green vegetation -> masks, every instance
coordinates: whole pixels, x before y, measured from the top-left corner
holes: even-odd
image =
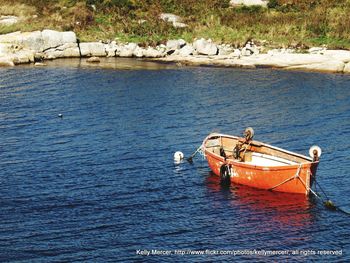
[[[82,0],[0,0],[0,14],[17,15],[27,18],[15,26],[0,26],[0,33],[6,33],[17,30],[27,31],[40,30],[47,28],[59,30],[74,30],[82,41],[107,40],[134,41],[146,45],[153,45],[165,42],[167,39],[182,38],[188,41],[201,37],[210,38],[217,42],[232,44],[236,46],[241,46],[249,39],[253,39],[257,42],[263,42],[272,47],[303,47],[319,45],[326,45],[330,48],[350,48],[350,0],[270,0],[267,9],[258,6],[246,7],[229,7],[229,0]],[[174,28],[171,23],[165,22],[159,19],[160,13],[173,13],[182,17],[188,28]]]

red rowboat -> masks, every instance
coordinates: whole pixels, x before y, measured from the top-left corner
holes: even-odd
[[[244,133],[245,137],[240,137],[216,133],[213,133],[206,137],[202,145],[202,149],[208,162],[209,166],[214,173],[220,177],[222,183],[228,184],[232,182],[257,188],[281,192],[296,193],[308,195],[314,182],[321,152],[320,148],[316,146],[311,147],[309,151],[311,158],[300,154],[295,153],[257,141],[253,140],[254,132],[252,128],[247,128]]]

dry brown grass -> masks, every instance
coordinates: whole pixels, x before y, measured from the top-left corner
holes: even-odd
[[[28,31],[48,28],[60,30],[73,30],[84,40],[113,39],[117,37],[123,40],[154,44],[170,38],[183,38],[189,41],[201,37],[211,38],[215,41],[242,45],[247,39],[252,38],[258,41],[266,40],[272,46],[307,46],[327,44],[329,47],[350,48],[350,0],[269,0],[275,7],[267,9],[254,7],[246,8],[228,8],[228,0],[131,0],[88,0],[90,4],[95,3],[98,9],[94,12],[86,0],[0,0],[0,13],[17,15],[27,17],[26,21],[11,27],[0,27],[0,33],[16,30]],[[159,20],[160,12],[172,12],[182,16],[189,27],[184,29],[175,29],[169,24]],[[146,23],[138,23],[143,19]],[[33,18],[34,13],[39,17]]]
[[[36,8],[32,6],[26,4],[20,3],[16,1],[8,1],[0,0],[0,14],[3,15],[13,15],[21,17],[25,17],[35,15],[36,13]]]

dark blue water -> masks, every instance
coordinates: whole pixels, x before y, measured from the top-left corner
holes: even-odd
[[[350,149],[350,75],[343,75],[277,71],[265,69],[250,70],[215,68],[181,68],[162,66],[156,70],[126,70],[55,66],[43,68],[21,67],[0,69],[0,262],[196,262],[231,261],[248,259],[256,262],[285,261],[312,261],[343,262],[350,261],[350,215],[326,210],[318,200],[298,195],[280,194],[234,185],[229,189],[221,188],[217,178],[210,173],[207,163],[197,156],[192,166],[186,163],[177,166],[173,162],[173,152],[180,150],[189,155],[197,148],[208,133],[215,131],[238,135],[248,126],[254,127],[256,139],[306,155],[309,147],[315,143],[323,149],[317,179],[333,201],[350,211]],[[286,255],[242,255],[244,251],[274,251]],[[140,255],[152,249],[170,251],[171,255]],[[321,250],[336,251],[342,255],[313,255]],[[200,253],[205,255],[181,255],[181,253]]]

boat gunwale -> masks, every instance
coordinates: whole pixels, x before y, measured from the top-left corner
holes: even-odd
[[[223,163],[234,164],[235,166],[242,167],[259,170],[268,170],[272,171],[283,170],[295,169],[299,167],[299,166],[303,167],[319,163],[319,161],[313,162],[311,158],[301,154],[296,153],[277,147],[258,141],[254,140],[255,143],[260,144],[268,148],[282,152],[292,156],[298,157],[306,160],[306,162],[301,162],[296,164],[276,166],[263,166],[246,163],[238,161],[234,159],[227,159],[215,153],[210,152],[205,145],[208,140],[213,137],[223,137],[235,139],[240,139],[241,137],[226,134],[218,133],[211,133],[204,139],[202,144],[202,148],[205,152],[205,154],[208,154],[219,161],[222,161]]]

